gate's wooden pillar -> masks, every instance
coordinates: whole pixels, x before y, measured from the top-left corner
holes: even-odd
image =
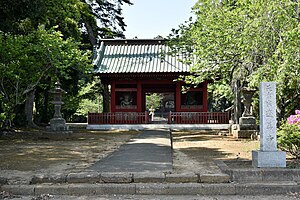
[[[176,100],[175,105],[175,112],[180,112],[181,110],[181,86],[180,82],[177,82],[176,85],[175,100]]]
[[[108,83],[104,82],[106,83],[102,83],[103,87],[102,98],[103,96],[103,113],[107,113],[110,112],[110,100],[109,87]]]
[[[146,95],[145,90],[144,92],[142,88],[142,112],[147,111],[149,110],[146,110]]]
[[[115,85],[116,85],[114,80],[112,80],[111,89],[111,112],[116,112],[116,96]]]
[[[208,82],[206,81],[204,82],[203,83],[203,112],[207,112],[208,110],[208,95],[207,86]]]
[[[142,112],[142,85],[140,80],[138,80],[137,83],[137,112]]]

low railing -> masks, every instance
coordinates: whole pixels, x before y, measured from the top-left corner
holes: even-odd
[[[168,115],[168,123],[171,124],[229,124],[229,112],[170,112]],[[88,113],[88,124],[145,124],[149,123],[149,112],[118,112],[114,113]]]
[[[88,116],[88,124],[145,124],[149,123],[149,113],[147,112],[118,112],[114,113],[89,113]]]
[[[168,118],[168,123],[171,124],[228,124],[229,122],[229,113],[227,112],[170,112]]]

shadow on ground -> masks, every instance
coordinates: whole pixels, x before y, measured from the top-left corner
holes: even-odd
[[[116,131],[89,131],[82,129],[84,130],[75,130],[71,136],[65,137],[57,137],[49,136],[49,134],[43,134],[43,130],[21,130],[15,133],[9,133],[1,137],[0,138],[0,170],[8,170],[29,171],[47,169],[53,168],[54,170],[73,169],[77,168],[80,169],[89,166],[96,161],[105,157],[125,143],[138,133],[135,131],[126,132]]]

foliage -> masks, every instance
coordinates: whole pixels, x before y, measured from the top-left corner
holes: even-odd
[[[278,146],[281,149],[285,151],[297,159],[299,159],[300,157],[300,111],[296,109],[296,115],[292,115],[288,118],[287,122],[283,123],[278,130],[277,138]]]
[[[111,38],[116,36],[119,37],[124,37],[122,31],[125,31],[126,24],[124,23],[122,15],[122,6],[124,3],[130,5],[132,5],[131,1],[129,0],[97,0],[90,1],[94,3],[91,4],[93,9],[92,9],[94,14],[99,21],[100,19],[100,25],[98,28],[98,35],[102,37],[107,37]]]
[[[133,4],[128,0],[51,0],[2,0],[0,3],[0,105],[1,125],[10,126],[12,119],[20,119],[19,121],[26,121],[23,115],[25,109],[27,121],[29,116],[26,112],[26,108],[33,111],[33,100],[35,104],[35,121],[41,123],[48,123],[48,119],[52,117],[53,109],[49,92],[55,81],[59,80],[62,84],[63,89],[68,92],[64,100],[65,104],[62,111],[65,117],[70,119],[77,109],[82,99],[88,96],[78,94],[79,90],[91,81],[90,75],[91,67],[90,62],[91,54],[85,49],[92,49],[92,46],[96,44],[96,39],[100,37],[105,38],[120,37],[124,37],[123,32],[126,26],[122,16],[122,4]],[[24,105],[25,100],[30,103]],[[32,98],[28,98],[30,93]]]
[[[61,33],[52,29],[52,30],[47,31],[41,27],[39,29],[25,36],[0,33],[0,71],[2,72],[0,75],[0,97],[1,101],[0,110],[8,116],[14,113],[17,106],[24,103],[27,91],[43,87],[44,80],[49,80],[51,85],[60,78],[62,84],[68,80],[73,80],[72,72],[75,71],[84,74],[91,69],[89,58],[90,54],[86,51],[79,50],[79,43],[70,38],[65,40],[62,37]]]
[[[125,24],[122,16],[122,5],[125,3],[131,5],[130,0],[119,0],[117,1],[109,0],[104,1],[102,0],[26,0],[18,1],[20,0],[2,0],[0,3],[0,31],[18,34],[25,34],[37,29],[38,26],[42,24],[48,29],[54,26],[58,26],[58,30],[63,33],[65,38],[72,37],[77,40],[82,36],[84,38],[91,39],[90,36],[95,40],[98,36],[103,37],[115,37],[113,36],[125,37],[122,33],[125,29]]]
[[[80,90],[79,95],[81,98],[79,105],[77,108],[76,112],[72,117],[72,121],[76,121],[76,118],[86,119],[84,120],[86,121],[88,113],[91,112],[102,112],[103,110],[102,103],[101,105],[102,100],[102,96],[99,93],[95,92],[95,88],[96,86],[99,92],[99,89],[97,85],[97,80],[92,81],[94,82],[88,84]]]
[[[224,112],[225,110],[226,109],[230,107],[233,97],[233,95],[230,89],[230,86],[226,84],[223,83],[223,81],[215,81],[214,84],[210,84],[208,85],[209,101],[209,110],[213,112]]]
[[[298,1],[284,0],[265,1],[259,0],[248,1],[248,0],[221,1],[207,0],[199,0],[195,5],[193,10],[197,18],[195,21],[190,21],[182,25],[170,35],[170,46],[174,48],[172,53],[181,53],[189,56],[186,62],[191,63],[192,68],[191,70],[192,76],[185,77],[186,82],[195,84],[199,84],[204,80],[211,80],[219,85],[221,83],[231,87],[234,80],[241,80],[241,87],[245,87],[258,88],[261,81],[274,81],[278,82],[278,104],[279,118],[286,117],[284,113],[289,113],[293,110],[300,104],[299,63],[300,28],[299,23],[300,20],[298,6]],[[224,96],[228,102],[232,100],[228,92],[228,96]]]
[[[87,117],[88,113],[91,112],[102,112],[102,105],[99,103],[101,102],[100,95],[96,101],[95,101],[88,99],[82,99],[77,110],[75,114],[76,115]]]
[[[152,108],[156,110],[159,109],[159,108],[161,105],[163,98],[164,97],[160,94],[156,93],[153,93],[149,95],[146,95],[146,110],[150,110],[148,109]]]

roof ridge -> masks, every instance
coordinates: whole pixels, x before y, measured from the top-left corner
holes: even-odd
[[[166,44],[168,40],[166,39],[102,39],[98,42],[104,42],[105,45],[148,45],[162,45]]]

